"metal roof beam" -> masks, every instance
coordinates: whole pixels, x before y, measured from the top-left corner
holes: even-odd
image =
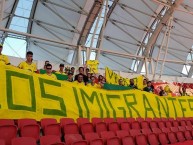
[[[44,3],[48,3],[61,8],[74,12],[79,14],[88,15],[85,11],[81,10],[77,10],[63,5],[60,5],[56,3],[49,1],[44,1]]]
[[[174,4],[173,3],[169,9],[168,9],[163,17],[160,21],[155,29],[155,30],[152,34],[147,44],[144,52],[143,55],[144,56],[147,58],[149,57],[149,53],[152,47],[156,42],[157,38],[159,35],[161,31],[164,27],[165,25],[173,14],[176,8],[178,8],[183,1],[184,0],[176,0]],[[137,73],[140,73],[142,69],[144,62],[145,61],[141,61],[139,64],[137,71]]]
[[[12,8],[10,16],[6,24],[5,28],[9,28],[11,24],[11,22],[12,20],[17,7],[19,0],[15,0],[15,1]],[[3,34],[4,38],[2,38],[2,42],[3,44],[6,37],[7,33],[6,32],[2,32],[5,34]]]
[[[102,7],[102,0],[98,1],[100,0],[98,0],[94,2],[92,7],[85,22],[85,23],[81,32],[80,35],[78,42],[78,45],[85,45],[85,43],[92,27],[98,15],[98,14]]]

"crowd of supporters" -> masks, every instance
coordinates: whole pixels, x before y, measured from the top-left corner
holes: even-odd
[[[43,69],[45,72],[43,75],[50,78],[54,80],[57,80],[56,74],[66,75],[67,77],[66,81],[74,83],[76,85],[84,85],[97,88],[103,88],[105,83],[106,83],[106,80],[104,76],[100,75],[97,76],[97,75],[89,72],[91,71],[86,66],[78,68],[78,72],[76,73],[74,67],[71,67],[65,68],[64,64],[60,64],[59,66],[59,70],[58,71],[52,70],[52,66],[48,60],[46,60]],[[26,54],[26,61],[21,62],[18,66],[18,68],[29,71],[39,73],[39,72],[35,63],[33,63],[33,52],[29,51]],[[149,81],[146,79],[144,79],[143,82],[143,90],[141,91],[145,91],[151,93],[155,93],[154,86],[153,86],[151,81]],[[10,65],[9,58],[1,53],[3,48],[3,47],[0,43],[0,63],[2,63],[6,65]],[[156,93],[161,96],[168,96],[169,93],[172,93],[170,89],[169,89],[167,85],[166,88],[163,89],[160,85],[159,92]],[[179,92],[181,96],[188,96],[188,94],[186,92],[186,88],[184,87],[179,87]],[[134,79],[130,79],[130,83],[128,86],[129,89],[138,89],[134,82]],[[120,78],[118,82],[119,86],[124,86],[122,78],[121,80]]]

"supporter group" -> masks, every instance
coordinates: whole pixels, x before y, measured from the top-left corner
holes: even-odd
[[[73,83],[76,85],[80,85],[98,88],[100,89],[104,88],[104,84],[106,83],[106,79],[103,75],[91,73],[89,69],[86,65],[84,67],[80,67],[79,66],[78,71],[76,74],[75,67],[67,67],[66,69],[64,64],[60,64],[59,66],[59,70],[58,71],[52,70],[52,64],[47,60],[46,60],[42,70],[38,70],[36,65],[33,61],[33,52],[29,50],[26,54],[26,61],[21,62],[17,67],[21,69],[36,73],[40,73],[40,71],[44,71],[45,73],[41,75],[45,75],[44,76],[54,80],[58,80],[55,74],[58,74],[63,75],[67,77],[66,81]],[[153,85],[151,84],[153,83],[146,78],[143,81],[143,87],[142,91],[145,91],[151,93],[155,93],[155,90]],[[0,46],[0,63],[2,63],[6,65],[11,65],[11,64],[8,57],[7,56],[2,54],[3,45],[1,43]],[[172,93],[170,89],[167,85],[164,89],[161,85],[159,88],[159,92],[156,92],[157,95],[162,96],[168,96],[168,94]],[[135,85],[134,79],[130,79],[130,83],[127,87],[129,88],[127,89],[138,89],[138,85]],[[181,96],[189,96],[186,92],[186,88],[180,86],[179,88],[179,92]],[[123,78],[118,80],[118,85],[120,86],[124,86],[123,82]]]

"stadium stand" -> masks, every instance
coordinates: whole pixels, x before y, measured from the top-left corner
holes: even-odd
[[[111,119],[107,118],[101,119],[92,118],[90,123],[90,120],[86,118],[78,118],[76,122],[71,118],[61,118],[59,124],[55,119],[51,118],[45,118],[38,122],[33,119],[23,119],[14,120],[8,119],[0,119],[0,132],[1,130],[0,139],[0,145],[14,145],[19,142],[19,143],[24,144],[30,140],[33,140],[32,144],[40,142],[40,145],[73,145],[106,145],[104,144],[113,145],[131,145],[129,144],[138,145],[159,145],[172,144],[179,143],[184,145],[188,145],[193,143],[193,131],[192,124],[193,126],[192,118],[181,118],[181,120],[170,119],[171,124],[173,125],[172,127],[168,126],[163,127],[162,125],[158,125],[155,127],[143,127],[143,125],[139,126],[139,124],[144,122],[147,123],[147,121],[142,120],[140,121],[134,120],[132,123],[138,124],[137,127],[134,125],[128,128],[121,128],[122,123],[129,123],[128,119],[116,119]],[[100,124],[105,125],[111,123],[116,124],[115,130],[106,126],[105,130],[98,130],[97,124]],[[154,123],[158,124],[164,121],[156,120],[150,120],[148,124]],[[54,125],[54,129],[47,129],[46,134],[44,128],[48,125]],[[183,120],[188,121],[189,125],[184,126],[184,124],[180,123]],[[92,128],[85,126],[84,130],[82,125],[87,125],[85,124],[91,125]],[[58,127],[63,132],[58,133]],[[42,128],[38,125],[40,123]],[[178,123],[178,126],[174,125]],[[117,130],[117,124],[119,127]],[[55,129],[55,124],[57,126]],[[167,120],[164,122],[168,122]]]

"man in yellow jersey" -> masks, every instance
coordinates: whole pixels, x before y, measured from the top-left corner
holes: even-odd
[[[90,87],[101,88],[101,86],[99,84],[95,83],[96,82],[95,77],[96,76],[91,76],[91,83],[88,83],[87,86]]]
[[[33,52],[29,51],[26,53],[26,61],[21,62],[18,67],[21,69],[27,70],[32,72],[36,72],[37,71],[37,67],[35,63],[33,63]]]
[[[59,67],[59,71],[56,71],[57,74],[67,75],[64,71],[64,64],[60,64]]]
[[[52,72],[52,65],[51,64],[47,64],[45,68],[46,68],[46,73],[43,75],[46,76],[54,80],[57,80],[56,74],[55,76]]]
[[[8,64],[10,64],[9,59],[7,56],[2,54],[3,45],[1,43],[0,45],[0,64],[10,65]]]
[[[73,82],[75,85],[81,85],[85,86],[85,84],[83,80],[83,75],[82,74],[78,74],[77,76],[77,80]]]

